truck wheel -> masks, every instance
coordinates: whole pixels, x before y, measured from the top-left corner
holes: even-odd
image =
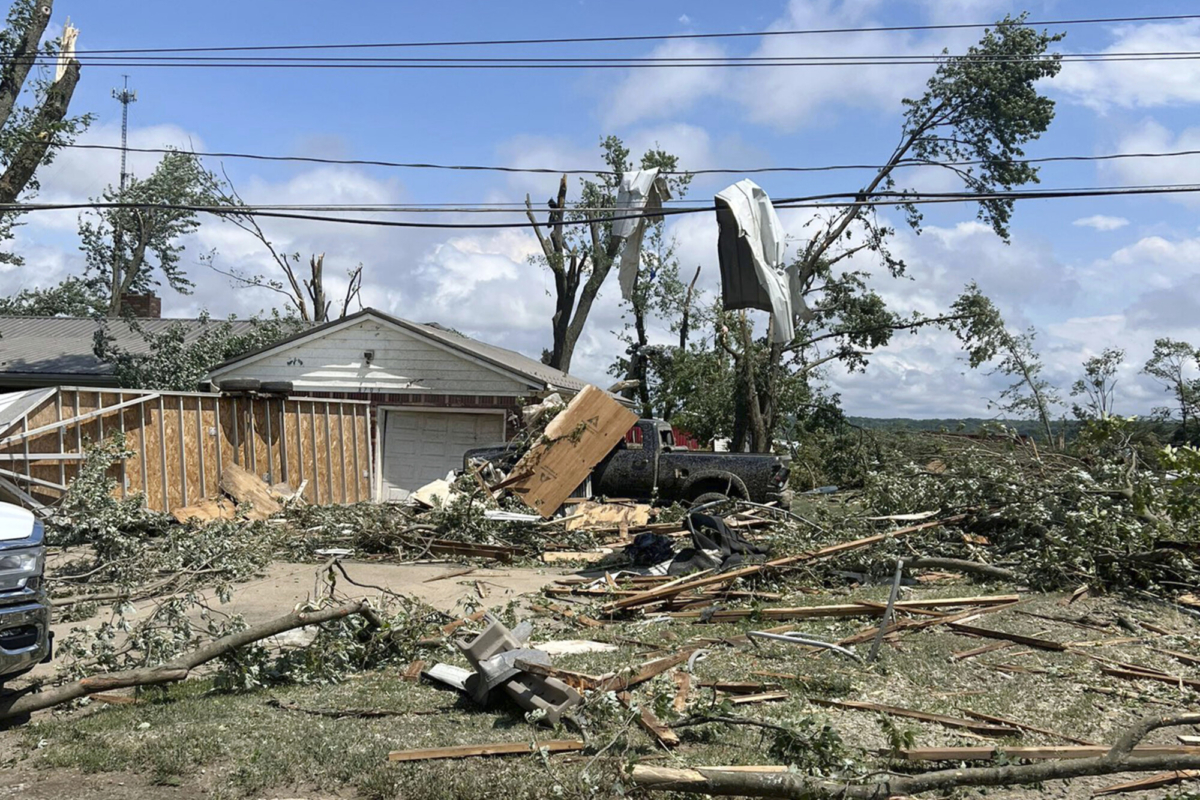
[[[726,494],[718,492],[706,492],[696,497],[691,503],[691,507],[695,507],[716,502],[728,502],[731,498]]]

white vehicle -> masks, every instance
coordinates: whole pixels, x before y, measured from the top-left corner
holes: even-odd
[[[0,687],[7,680],[29,671],[37,664],[50,659],[52,634],[50,630],[51,612],[44,585],[45,545],[43,524],[29,510],[6,503],[0,503]]]

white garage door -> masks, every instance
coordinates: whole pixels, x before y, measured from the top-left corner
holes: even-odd
[[[434,480],[445,477],[450,470],[461,469],[464,451],[476,447],[504,442],[503,415],[494,413],[465,413],[414,411],[386,411],[383,430],[382,500],[403,500],[411,492]]]

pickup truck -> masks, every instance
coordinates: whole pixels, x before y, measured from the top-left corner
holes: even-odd
[[[790,457],[771,454],[729,453],[694,451],[676,447],[671,425],[661,420],[644,419],[637,422],[630,436],[620,443],[592,470],[592,489],[594,495],[698,504],[727,497],[762,503],[780,501],[786,507],[791,498],[787,487]],[[474,460],[488,461],[510,470],[519,455],[508,445],[470,449],[464,456],[464,469]]]
[[[28,510],[8,503],[0,503],[0,687],[7,680],[24,673],[50,657],[52,635],[50,631],[51,612],[44,585],[45,545],[43,524]]]

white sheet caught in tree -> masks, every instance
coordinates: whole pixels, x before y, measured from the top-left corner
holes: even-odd
[[[784,268],[784,231],[769,197],[761,187],[747,179],[731,185],[715,196],[719,231],[718,246],[724,308],[728,310],[754,308],[772,312],[771,341],[786,342],[794,337],[794,305],[798,288],[793,274]]]
[[[662,218],[649,213],[661,209],[664,201],[671,199],[670,189],[665,178],[659,174],[658,167],[624,173],[618,191],[616,216],[628,218],[614,220],[612,227],[612,236],[624,241],[619,257],[619,281],[623,298],[631,300],[636,281],[644,232],[649,220]],[[638,214],[647,215],[634,217]]]

